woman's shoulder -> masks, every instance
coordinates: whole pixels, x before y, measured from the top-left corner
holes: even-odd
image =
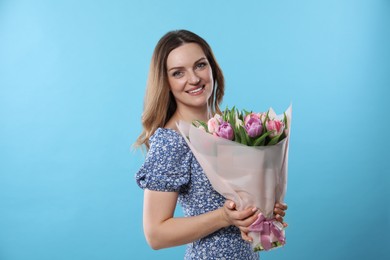
[[[173,129],[169,128],[157,128],[157,129],[154,133],[150,138],[149,140],[150,142],[150,146],[170,146],[172,145],[177,147],[178,146],[186,146],[185,141],[179,132]]]
[[[179,191],[183,185],[187,184],[189,180],[191,159],[192,161],[192,155],[184,139],[181,134],[172,129],[164,128],[158,128],[149,139],[150,146],[144,163],[136,175],[137,184],[142,188],[159,191]]]

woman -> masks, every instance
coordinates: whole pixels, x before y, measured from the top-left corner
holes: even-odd
[[[137,140],[137,146],[146,145],[148,152],[144,163],[136,176],[138,185],[144,189],[144,210],[143,214],[144,232],[149,245],[154,249],[158,249],[180,245],[188,244],[184,259],[258,259],[258,254],[253,252],[249,243],[248,228],[257,218],[257,208],[250,208],[240,211],[236,210],[234,202],[227,200],[214,190],[196,159],[182,137],[177,131],[175,122],[179,120],[190,122],[196,119],[206,121],[216,112],[221,113],[219,106],[224,95],[224,76],[207,42],[194,33],[184,30],[169,32],[162,37],[155,48],[150,67],[142,119],[143,131]],[[277,202],[274,210],[277,220],[283,223],[286,206]],[[177,201],[182,205],[186,217],[173,217]]]

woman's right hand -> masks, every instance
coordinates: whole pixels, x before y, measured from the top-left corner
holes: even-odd
[[[229,225],[233,225],[239,228],[240,229],[242,238],[246,241],[252,242],[250,241],[254,240],[249,236],[248,237],[249,227],[258,217],[258,214],[255,213],[259,211],[256,207],[250,208],[245,209],[240,211],[236,209],[236,206],[234,202],[230,200],[226,200],[223,207],[223,214],[225,219]]]

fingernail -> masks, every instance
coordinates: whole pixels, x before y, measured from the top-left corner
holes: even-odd
[[[252,207],[252,212],[256,212],[257,210],[257,208],[255,206],[253,209]]]

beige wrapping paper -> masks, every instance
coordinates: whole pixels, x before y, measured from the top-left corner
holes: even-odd
[[[276,202],[283,202],[285,196],[287,184],[288,151],[291,123],[291,115],[292,109],[290,105],[286,112],[288,125],[288,132],[287,137],[276,145],[253,147],[243,145],[233,141],[214,136],[183,121],[177,122],[177,127],[189,146],[211,183],[214,189],[226,198],[235,202],[238,210],[254,206],[258,208],[267,219],[273,217],[273,210]],[[275,117],[282,118],[282,114]],[[270,111],[274,113],[272,109]]]

